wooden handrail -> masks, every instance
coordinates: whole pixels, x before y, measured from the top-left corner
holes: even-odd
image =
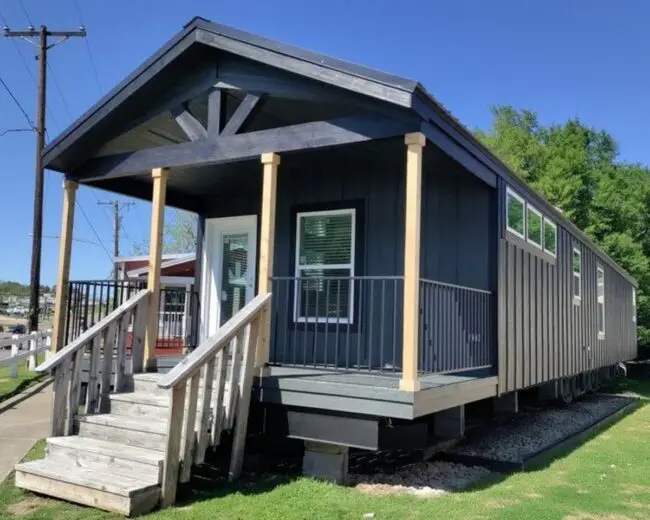
[[[229,475],[230,480],[238,478],[242,467],[255,360],[259,346],[260,327],[270,312],[271,293],[265,293],[255,297],[222,326],[215,334],[205,340],[190,354],[159,380],[158,386],[164,389],[171,389],[163,478],[161,489],[161,506],[166,507],[174,503],[178,482],[189,481],[192,464],[203,462],[207,447],[219,445],[221,433],[229,429],[233,429],[233,443]],[[231,368],[226,382],[229,363]],[[228,344],[232,344],[231,350],[227,351]]]
[[[157,382],[160,388],[169,389],[187,381],[191,377],[204,367],[203,366],[221,350],[227,346],[233,338],[261,312],[271,299],[271,293],[258,295],[254,298],[221,327],[216,333],[202,342],[192,353],[187,356],[163,377]]]
[[[35,372],[47,372],[59,366],[64,360],[69,359],[80,349],[84,347],[106,328],[117,322],[122,315],[136,307],[139,303],[149,295],[149,289],[143,289],[105,317],[83,333],[64,348],[36,368]]]

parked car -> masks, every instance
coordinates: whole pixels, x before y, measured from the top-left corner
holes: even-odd
[[[18,335],[26,334],[26,326],[22,324],[18,324],[11,327],[9,327],[9,331],[13,334],[20,334]]]

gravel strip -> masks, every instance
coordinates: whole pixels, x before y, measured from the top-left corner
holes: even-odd
[[[407,466],[394,473],[378,473],[370,475],[350,474],[350,484],[354,486],[361,491],[373,494],[406,493],[422,497],[432,497],[441,495],[451,491],[459,491],[484,478],[491,472],[487,468],[475,466],[467,466],[457,463],[437,461],[433,462],[420,463]]]
[[[530,410],[522,410],[510,419],[493,426],[487,434],[473,436],[464,443],[453,448],[450,452],[462,455],[479,457],[484,459],[509,462],[523,462],[536,453],[553,445],[567,437],[578,433],[631,403],[635,399],[609,396],[589,395],[563,408],[549,408]]]

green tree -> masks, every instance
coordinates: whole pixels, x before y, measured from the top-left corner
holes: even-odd
[[[587,127],[575,118],[565,123],[545,126],[540,123],[535,112],[528,110],[518,110],[510,106],[498,106],[493,109],[493,123],[489,130],[476,132],[478,137],[522,178],[529,183],[595,241],[607,253],[639,281],[639,289],[637,297],[639,345],[650,345],[650,298],[646,295],[650,293],[650,172],[646,166],[618,161],[618,145],[607,132]]]
[[[176,209],[168,209],[166,212],[163,233],[163,253],[168,254],[195,252],[197,243],[196,236],[198,218],[196,214]],[[149,239],[133,244],[132,254],[139,255],[144,255],[148,253],[149,247]]]

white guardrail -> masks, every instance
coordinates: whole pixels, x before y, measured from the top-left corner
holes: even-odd
[[[21,361],[28,358],[28,370],[33,371],[37,365],[37,354],[49,351],[51,346],[51,340],[52,330],[22,335],[15,335],[7,339],[0,340],[0,350],[11,347],[11,357],[4,359],[0,359],[0,366],[11,365],[11,378],[18,378],[18,367]]]

